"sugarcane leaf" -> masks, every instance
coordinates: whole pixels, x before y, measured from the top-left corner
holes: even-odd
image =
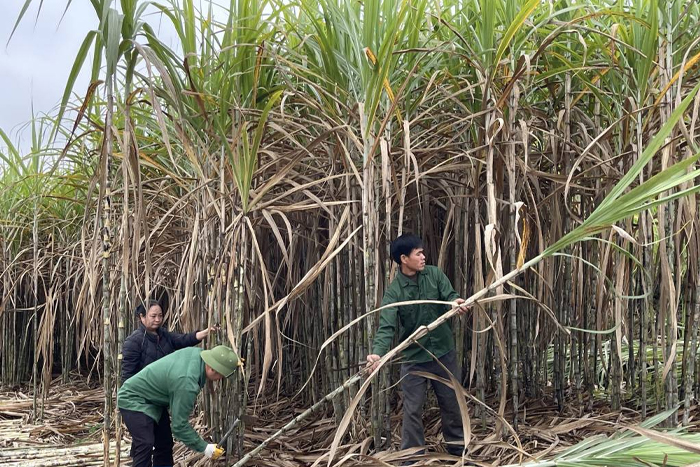
[[[540,4],[540,0],[529,0],[526,4],[521,7],[517,15],[513,21],[509,26],[500,43],[494,60],[494,64],[497,65],[500,61],[507,48],[518,31],[523,25],[525,21]]]
[[[28,8],[32,2],[32,0],[26,0],[22,7],[11,32],[6,43],[6,48],[9,44],[9,43],[26,12]],[[39,12],[41,8],[40,6],[39,10]],[[38,11],[37,14],[39,13]]]
[[[683,116],[687,108],[693,100],[698,91],[700,84],[697,84],[693,89],[674,110],[670,117],[659,130],[645,148],[641,156],[615,186],[597,208],[592,215],[599,211],[604,211],[608,206],[616,201],[624,191],[628,187],[638,178],[639,174],[656,153],[665,143],[666,139],[670,134],[678,122]]]
[[[79,74],[81,71],[90,48],[97,35],[97,31],[90,31],[84,39],[73,63],[60,104],[58,113],[56,118],[59,123],[61,121],[75,84]],[[53,129],[54,133],[57,131],[57,127]]]

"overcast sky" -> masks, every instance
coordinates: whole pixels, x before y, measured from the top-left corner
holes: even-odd
[[[89,0],[54,0],[44,1],[37,21],[37,11],[41,0],[34,0],[8,44],[8,40],[25,0],[0,0],[0,127],[16,143],[21,139],[20,149],[27,152],[31,144],[31,132],[24,126],[32,118],[32,105],[36,116],[45,113],[53,114],[59,105],[72,65],[83,40],[89,31],[97,27],[99,21]],[[168,21],[160,21],[160,15],[149,15],[146,19],[154,28],[163,42],[172,47],[176,36]],[[73,88],[74,93],[81,97],[85,95],[89,82],[91,58],[88,54],[87,62]],[[71,5],[61,21],[67,2]],[[201,4],[208,4],[208,0],[201,0]]]
[[[9,43],[8,39],[25,0],[1,0],[0,5],[0,41],[2,48],[0,52],[0,127],[16,142],[22,125],[31,120],[33,104],[35,114],[50,113],[59,103],[75,57],[87,32],[96,26],[96,16],[90,2],[86,0],[74,0],[60,24],[60,20],[65,8],[66,0],[44,1],[39,18],[35,21],[39,0],[34,1]],[[88,86],[89,70],[77,80],[74,90],[83,95]],[[22,148],[26,150],[30,144],[30,132],[26,131],[22,135]]]

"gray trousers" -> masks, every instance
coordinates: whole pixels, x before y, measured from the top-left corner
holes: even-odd
[[[424,377],[410,374],[412,372],[422,372],[431,373],[449,380],[449,376],[436,360],[423,363],[406,363],[401,365],[401,386],[403,394],[403,417],[401,450],[425,445],[424,429],[422,417],[428,381],[430,381],[437,398],[441,414],[442,428],[444,438],[447,443],[447,450],[451,455],[461,456],[464,448],[463,443],[463,428],[458,404],[454,390],[447,386],[434,380],[430,380]],[[456,363],[456,352],[452,350],[438,360],[461,382],[460,371]]]

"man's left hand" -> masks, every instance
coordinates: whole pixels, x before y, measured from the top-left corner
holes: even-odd
[[[459,306],[465,303],[465,300],[461,298],[457,298],[454,303],[456,304],[454,305],[459,307],[457,313],[460,316],[466,313],[471,308],[471,304],[467,305]]]

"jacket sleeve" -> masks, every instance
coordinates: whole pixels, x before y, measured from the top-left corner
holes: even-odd
[[[136,338],[127,338],[124,343],[122,350],[121,380],[122,384],[128,379],[140,371],[141,363],[141,350]]]
[[[168,331],[167,334],[170,341],[174,350],[178,350],[184,348],[198,345],[201,341],[196,338],[196,332],[194,332],[183,334],[171,332]]]
[[[436,268],[437,280],[438,289],[440,293],[441,299],[445,301],[453,301],[460,297],[458,293],[454,289],[450,281],[447,277],[441,270]]]
[[[207,443],[198,434],[191,425],[189,421],[189,417],[193,410],[198,393],[189,388],[176,390],[172,393],[170,399],[171,430],[173,436],[191,449],[201,453],[206,449]]]
[[[387,353],[391,345],[392,340],[395,334],[398,320],[398,307],[390,307],[382,310],[381,309],[379,326],[375,334],[372,351],[375,354],[382,356]],[[383,306],[397,302],[396,298],[389,288],[385,293],[380,306]]]
[[[122,348],[122,384],[141,370],[141,348],[133,337],[132,339],[126,339]]]

